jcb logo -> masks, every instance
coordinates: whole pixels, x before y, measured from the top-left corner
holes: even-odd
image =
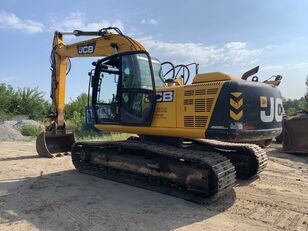
[[[268,97],[264,96],[261,96],[260,99],[260,107],[265,109],[260,111],[260,115],[262,122],[266,122],[266,123],[275,121],[277,122],[281,122],[283,118],[283,108],[282,99],[280,98],[269,97],[269,106],[268,103]],[[268,109],[269,107],[269,110],[265,110]]]
[[[90,54],[94,53],[96,43],[93,43],[85,45],[81,46],[78,46],[78,54]]]
[[[171,91],[166,91],[164,92],[156,92],[156,102],[173,102],[173,93],[175,92]]]

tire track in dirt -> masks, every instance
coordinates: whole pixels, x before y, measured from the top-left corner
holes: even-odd
[[[96,212],[89,212],[90,209],[88,208],[83,211],[80,207],[71,205],[55,204],[51,206],[54,208],[55,213],[53,213],[53,217],[61,217],[65,220],[69,220],[73,223],[73,227],[70,225],[70,229],[74,227],[79,229],[81,230],[92,231],[115,230],[129,230],[129,228],[126,224],[125,220],[123,220],[118,213],[116,218],[111,213],[106,210],[102,212],[101,208],[99,213],[105,214],[101,216]],[[56,220],[59,218],[55,219]]]
[[[307,210],[303,211],[296,210],[292,209],[289,209],[285,206],[281,206],[276,204],[265,202],[261,200],[241,199],[238,198],[236,204],[229,211],[233,214],[237,215],[244,218],[267,224],[271,227],[274,227],[281,230],[295,230],[302,231],[300,230],[307,231],[308,229],[308,217]]]

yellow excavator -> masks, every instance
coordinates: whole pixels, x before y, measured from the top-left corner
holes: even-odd
[[[259,82],[257,76],[253,76],[251,81],[246,80],[258,72],[258,67],[244,73],[242,77],[238,78],[220,72],[206,73],[198,73],[198,65],[194,64],[196,73],[190,84],[189,80],[191,65],[174,65],[169,62],[160,63],[156,58],[152,57],[139,42],[125,35],[118,28],[110,27],[93,32],[77,31],[70,33],[55,32],[51,57],[51,66],[52,72],[51,85],[52,110],[50,114],[51,122],[45,131],[37,137],[37,153],[44,157],[52,157],[59,152],[71,152],[72,161],[77,170],[84,173],[168,194],[199,203],[205,202],[208,197],[218,197],[229,192],[233,187],[237,178],[251,178],[264,169],[267,163],[266,152],[257,145],[252,143],[268,141],[280,134],[282,129],[282,115],[283,109],[281,95],[277,87],[282,77],[278,74],[273,81]],[[66,76],[70,57],[98,57],[103,57],[92,63],[94,67],[89,73],[89,94],[96,128],[102,131],[131,133],[139,135],[120,141],[93,141],[75,142],[73,133],[67,130],[64,119],[64,105]],[[95,36],[94,38],[71,44],[64,44],[63,35],[86,36]]]

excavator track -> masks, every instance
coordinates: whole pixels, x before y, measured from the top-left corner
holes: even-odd
[[[258,174],[266,168],[268,158],[264,149],[255,144],[241,143],[233,143],[214,140],[206,139],[195,139],[194,141],[197,145],[194,149],[201,150],[212,150],[217,152],[223,155],[229,159],[235,167],[237,176],[237,178],[242,179],[248,179]]]
[[[92,175],[131,185],[156,191],[174,196],[198,203],[207,203],[214,200],[228,193],[232,190],[236,180],[235,169],[233,165],[228,158],[213,151],[205,151],[193,150],[175,147],[171,145],[159,144],[152,142],[143,142],[139,140],[127,140],[123,141],[78,142],[72,146],[72,160],[77,170],[83,173]]]

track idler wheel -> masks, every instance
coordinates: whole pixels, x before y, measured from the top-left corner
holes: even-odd
[[[71,148],[75,142],[74,134],[72,133],[59,133],[55,134],[54,132],[43,132],[37,137],[36,144],[36,149],[38,154],[42,157],[52,158],[58,154],[66,153],[71,151]]]

